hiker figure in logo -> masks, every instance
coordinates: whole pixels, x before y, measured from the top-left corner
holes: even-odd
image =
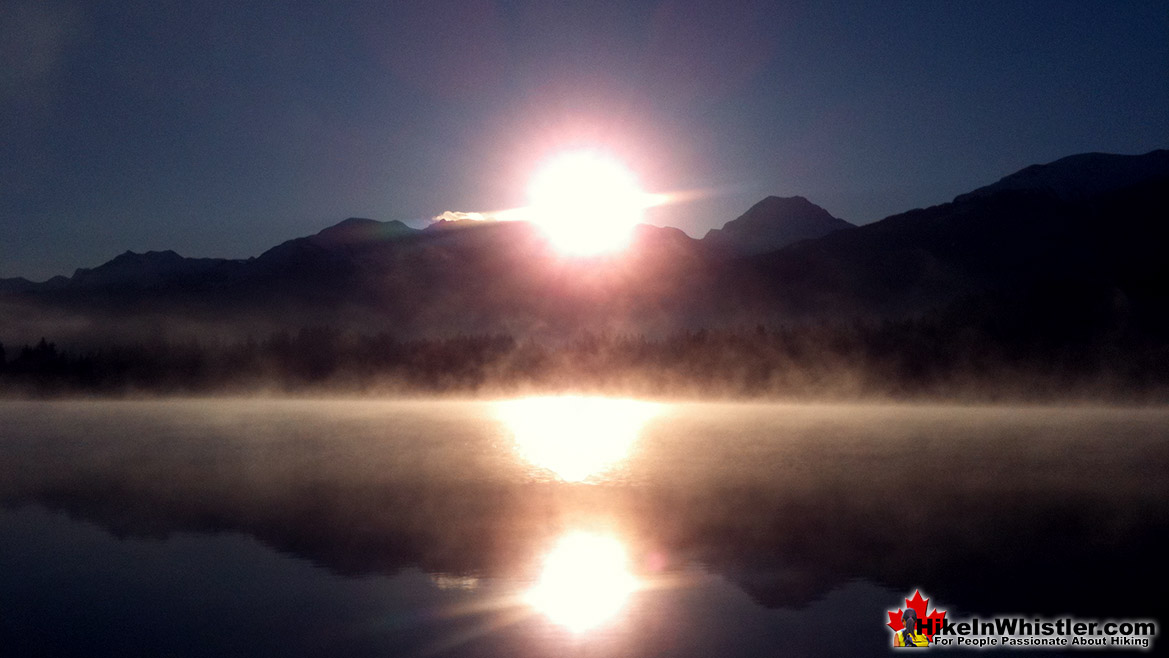
[[[904,627],[901,631],[896,632],[894,638],[894,647],[927,647],[929,640],[925,635],[918,632],[918,624],[917,613],[911,608],[905,610],[902,616]]]

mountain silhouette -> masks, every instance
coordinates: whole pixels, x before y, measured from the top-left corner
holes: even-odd
[[[1011,190],[1043,193],[1064,201],[1075,201],[1113,192],[1132,186],[1162,178],[1169,169],[1169,150],[1157,150],[1141,156],[1137,156],[1091,153],[1069,156],[1045,165],[1033,165],[1008,176],[993,184],[955,198],[956,203]]]
[[[757,203],[741,216],[727,223],[720,229],[711,229],[702,240],[712,245],[725,247],[738,254],[751,255],[774,251],[803,240],[818,238],[835,231],[854,227],[850,223],[832,216],[822,208],[799,196],[787,198],[771,196]]]
[[[1075,156],[1041,166],[1034,166],[946,204],[915,210],[753,258],[752,271],[767,295],[766,305],[790,312],[824,317],[826,308],[861,316],[902,317],[979,295],[1019,294],[1038,287],[1062,286],[1079,289],[1086,295],[1107,295],[1155,304],[1166,291],[1167,271],[1161,255],[1167,246],[1163,218],[1169,215],[1169,151],[1156,151],[1142,156]]]
[[[891,321],[945,313],[956,322],[1000,322],[1012,332],[1031,331],[1020,322],[1054,331],[1083,326],[1138,327],[1151,336],[1166,331],[1169,282],[1164,217],[1169,217],[1169,150],[1134,156],[1085,154],[1027,168],[944,204],[895,215],[864,226],[853,226],[801,197],[763,199],[738,218],[696,240],[676,229],[639,225],[626,252],[574,259],[555,252],[538,228],[525,222],[449,222],[421,231],[395,221],[350,218],[310,236],[290,240],[250,259],[184,258],[173,252],[125,253],[100,266],[41,283],[18,279],[0,280],[0,340],[33,342],[46,333],[68,340],[100,342],[100,337],[145,335],[238,337],[282,329],[327,325],[355,331],[390,332],[405,338],[497,333],[551,338],[586,331],[660,335],[677,330],[816,322]]]

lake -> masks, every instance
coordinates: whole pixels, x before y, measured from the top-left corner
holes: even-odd
[[[742,403],[656,403],[569,397],[500,401],[198,400],[0,401],[0,651],[6,655],[169,656],[279,655],[408,656],[640,656],[867,655],[885,653],[893,640],[887,617],[918,589],[952,617],[1009,613],[1169,619],[1164,588],[1169,579],[1169,409]]]

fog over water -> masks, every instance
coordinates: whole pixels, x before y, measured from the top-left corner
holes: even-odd
[[[1169,547],[1169,412],[1163,409],[739,403],[678,403],[550,398],[523,401],[224,400],[2,402],[0,444],[0,591],[4,592],[0,631],[67,654],[152,650],[198,655],[246,649],[312,654],[315,641],[363,654],[548,654],[574,647],[590,655],[766,653],[781,645],[800,653],[872,653],[890,642],[883,616],[919,587],[952,615],[1012,612],[1167,618],[1163,597],[1142,585],[1166,581],[1163,556]],[[842,631],[825,616],[828,609],[858,622]],[[586,469],[587,445],[606,448]],[[633,424],[625,435],[611,425],[618,416]],[[598,418],[605,436],[589,434]],[[235,622],[214,624],[230,610]]]

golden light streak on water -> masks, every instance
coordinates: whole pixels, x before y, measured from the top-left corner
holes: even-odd
[[[554,622],[575,633],[579,633],[593,628],[615,617],[621,612],[630,596],[638,587],[638,582],[630,570],[628,557],[624,545],[612,536],[579,531],[564,535],[545,558],[540,578],[525,598],[526,602]]]
[[[513,435],[517,452],[529,463],[552,472],[560,479],[569,482],[578,482],[604,471],[628,457],[645,424],[660,412],[659,404],[635,400],[576,396],[558,396],[519,399],[495,403],[497,414]]]

